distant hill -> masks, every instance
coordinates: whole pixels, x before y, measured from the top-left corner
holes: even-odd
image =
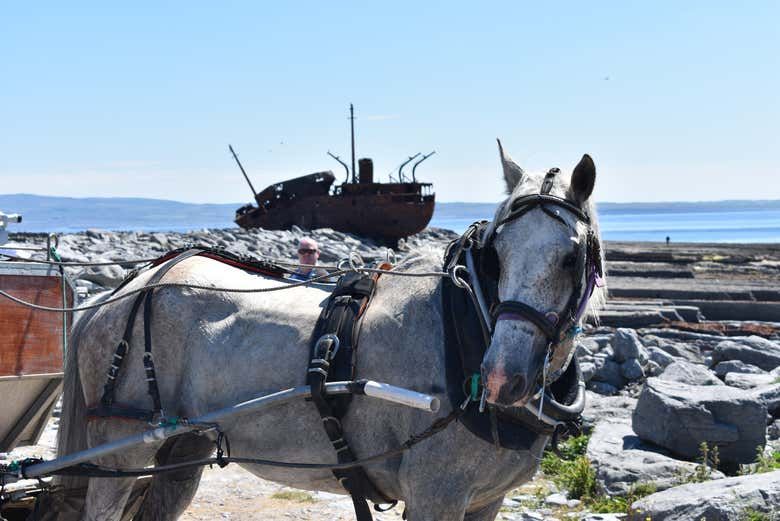
[[[0,195],[0,211],[8,213],[22,213],[23,223],[11,226],[9,231],[46,232],[72,232],[95,228],[111,230],[174,231],[180,232],[208,228],[226,228],[235,227],[233,221],[235,210],[245,203],[211,204],[195,204],[164,200],[139,198],[74,198],[43,196],[24,194]],[[728,213],[749,211],[754,213],[780,211],[780,200],[768,200],[742,201],[647,203],[598,203],[598,210],[602,218],[612,216],[616,219],[624,215],[645,216],[653,215],[673,221],[677,219],[671,214],[710,213],[721,215]],[[461,231],[471,222],[481,219],[491,219],[495,210],[495,203],[438,202],[430,225]]]
[[[236,209],[244,203],[226,204],[195,204],[164,200],[137,198],[76,198],[41,196],[25,194],[0,195],[0,210],[6,213],[21,213],[24,222],[10,227],[10,231],[45,232],[71,232],[94,228],[113,230],[176,231],[180,232],[205,228],[225,228],[234,227],[233,219]]]

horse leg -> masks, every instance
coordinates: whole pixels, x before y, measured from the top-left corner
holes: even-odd
[[[91,478],[88,485],[82,521],[119,521],[124,511],[129,496],[136,481],[135,477],[121,478]],[[139,428],[143,431],[143,426],[135,422],[131,422],[107,420],[96,420],[90,422],[87,429],[89,446],[94,447],[139,432]],[[99,465],[117,469],[145,467],[160,447],[160,443],[142,445],[124,452],[102,456],[95,461]]]
[[[464,521],[494,521],[498,514],[503,503],[504,496],[495,501],[474,512],[468,513],[464,516]]]
[[[85,510],[82,517],[82,521],[118,521],[121,517],[128,498],[132,490],[136,478],[93,478],[89,480]]]
[[[410,493],[406,495],[405,503],[408,517],[408,521],[438,521],[447,520],[458,521],[464,519],[468,502],[468,495],[458,487],[453,487],[451,483],[444,483],[428,481],[418,481],[412,484],[407,484]]]
[[[154,476],[140,508],[132,521],[175,521],[188,507],[197,490],[202,473],[204,467],[194,467]],[[206,437],[193,434],[185,434],[168,440],[158,452],[156,456],[157,465],[163,465],[184,462],[208,457],[214,449],[214,443]]]

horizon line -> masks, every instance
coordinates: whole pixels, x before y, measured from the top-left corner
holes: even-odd
[[[28,193],[0,193],[0,197],[21,196],[27,196],[43,198],[82,200],[90,199],[117,200],[139,200],[171,203],[193,205],[217,205],[221,206],[232,205],[243,205],[243,202],[193,202],[151,197],[133,196],[85,196],[79,197],[71,196],[47,195]],[[640,201],[595,201],[596,204],[624,205],[649,204],[704,204],[719,203],[752,202],[760,203],[769,202],[780,202],[780,198],[776,199],[723,199],[701,200],[674,200]],[[487,204],[494,205],[500,202],[482,201],[436,201],[436,203],[447,204]]]

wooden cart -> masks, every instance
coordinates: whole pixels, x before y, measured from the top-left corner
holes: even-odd
[[[69,326],[72,321],[72,313],[54,313],[30,308],[5,299],[0,299],[0,398],[0,452],[7,452],[21,445],[31,445],[37,443],[60,393],[63,376],[63,357],[67,344]],[[58,268],[38,263],[0,261],[0,289],[14,296],[39,305],[59,308],[73,306],[75,291],[69,280]]]

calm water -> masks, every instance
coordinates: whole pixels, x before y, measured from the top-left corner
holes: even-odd
[[[598,206],[602,233],[606,240],[647,241],[663,241],[667,235],[675,242],[749,242],[780,243],[780,201],[726,201],[711,203],[603,203]],[[235,209],[241,204],[190,204],[168,201],[122,198],[98,198],[80,199],[18,195],[0,195],[0,211],[20,213],[25,217],[22,223],[9,225],[10,231],[51,232],[71,232],[94,228],[113,230],[179,231],[207,228],[225,228],[234,226],[232,220]],[[478,203],[438,203],[430,225],[461,232],[475,220],[492,218],[495,205]]]
[[[599,207],[599,217],[602,235],[607,240],[640,241],[664,241],[667,236],[674,242],[737,242],[780,243],[780,201],[762,201],[751,204],[741,201],[716,203],[620,204],[602,203]],[[493,205],[451,203],[439,206],[430,225],[462,232],[475,219],[492,219]]]

